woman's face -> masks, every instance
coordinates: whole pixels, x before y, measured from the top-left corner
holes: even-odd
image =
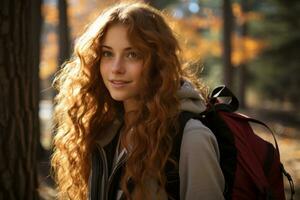
[[[143,64],[143,59],[141,53],[129,42],[127,32],[127,27],[121,24],[117,24],[110,27],[105,35],[101,49],[101,53],[100,72],[103,79],[105,85],[109,92],[111,96],[114,100],[123,102],[126,110],[131,110],[136,104],[136,98],[139,94],[142,76]]]

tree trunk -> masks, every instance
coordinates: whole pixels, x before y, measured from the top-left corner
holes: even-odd
[[[238,91],[239,107],[242,108],[246,108],[245,98],[246,82],[246,77],[247,79],[246,73],[247,67],[245,63],[241,63],[243,64],[239,65],[238,70],[238,79],[239,77]]]
[[[241,109],[242,108],[246,108],[245,99],[245,94],[247,74],[247,66],[246,61],[240,65],[238,69],[239,73],[239,77],[238,92],[239,100]],[[241,27],[241,37],[245,39],[248,33],[248,30],[247,21],[244,21]],[[247,13],[249,8],[248,1],[249,0],[245,0],[241,2],[242,11],[243,13]],[[243,52],[245,55],[247,50],[244,43],[243,45]]]
[[[0,126],[0,199],[11,200],[33,200],[38,199],[37,163],[36,158],[39,133],[38,102],[39,104],[39,78],[38,74],[39,60],[39,49],[40,29],[41,19],[40,0],[1,0],[0,11],[0,25],[1,23],[0,35]]]
[[[224,64],[223,69],[223,78],[224,84],[228,86],[230,88],[232,88],[233,76],[233,70],[231,58],[232,47],[231,42],[232,25],[233,17],[231,5],[231,1],[229,0],[223,0],[223,60]]]
[[[70,55],[70,36],[68,22],[67,8],[67,4],[66,0],[60,0],[58,1],[59,17],[59,25],[58,29],[59,41],[59,53],[58,64],[60,65],[68,59]]]

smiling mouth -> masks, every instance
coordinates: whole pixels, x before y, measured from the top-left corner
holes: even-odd
[[[116,80],[110,80],[109,82],[115,87],[122,87],[130,83],[131,81]]]

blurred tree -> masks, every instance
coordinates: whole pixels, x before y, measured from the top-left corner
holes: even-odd
[[[248,67],[246,62],[245,59],[243,59],[244,61],[238,66],[238,96],[241,108],[245,108],[246,107],[245,100],[245,92],[247,77],[247,67]],[[245,18],[241,20],[240,29],[240,34],[244,41],[248,34],[248,23],[244,16],[243,18]],[[241,3],[241,10],[243,15],[244,15],[249,12],[249,0],[243,0]],[[246,46],[243,44],[242,50],[243,56],[245,58],[247,53],[246,50],[247,52]]]
[[[58,18],[59,13],[58,12],[57,5],[47,1],[44,1],[42,4],[43,26],[42,24],[41,48],[40,74],[41,84],[41,88],[43,91],[50,87],[49,86],[49,85],[45,83],[51,74],[56,72],[58,64],[57,65],[58,55],[58,42],[57,29],[59,17]],[[41,99],[50,99],[51,95],[46,94],[42,93]]]
[[[231,1],[229,0],[223,0],[223,9],[222,7],[223,13],[223,64],[224,62],[223,70],[223,78],[224,84],[228,86],[230,88],[232,87],[233,77],[233,70],[231,57],[232,49],[231,40],[232,42],[231,37],[233,27],[233,18],[231,5]]]
[[[299,91],[300,81],[299,77],[300,71],[300,58],[299,54],[300,50],[300,0],[291,0],[287,1],[281,0],[268,0],[267,3],[261,6],[261,11],[264,12],[265,16],[264,20],[259,22],[256,26],[256,34],[265,36],[269,43],[269,45],[260,58],[253,62],[252,72],[257,78],[254,84],[259,88],[261,92],[274,100],[277,100],[290,102],[294,105],[300,107],[300,95]]]
[[[71,50],[71,42],[69,24],[68,5],[66,0],[58,0],[58,26],[57,30],[58,40],[58,51],[57,66],[55,71],[57,71],[59,67],[60,66],[70,58]],[[51,86],[54,79],[55,73],[53,73],[49,76],[48,80],[48,84],[51,89],[48,90],[51,92],[51,100],[53,100],[56,94],[56,92]]]
[[[41,0],[2,0],[0,7],[0,22],[1,26],[0,33],[0,102],[0,182],[0,199],[8,200],[13,199],[31,200],[38,199],[38,191],[37,172],[36,168],[37,164],[36,158],[39,133],[39,120],[38,116],[39,88],[38,68],[39,64],[39,44],[41,20],[41,13],[40,8],[41,4]]]
[[[67,8],[68,8],[66,0],[58,0],[59,19],[58,26],[59,46],[59,53],[58,64],[60,65],[69,58],[70,54],[70,37],[68,21],[68,17]]]

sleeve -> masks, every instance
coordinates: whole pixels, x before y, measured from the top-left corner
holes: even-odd
[[[180,153],[179,165],[180,187],[180,200],[199,200],[203,199],[208,200],[224,200],[223,194],[225,183],[224,177],[220,167],[219,161],[220,157],[217,141],[213,133],[198,120],[190,119],[187,123],[184,129]]]

